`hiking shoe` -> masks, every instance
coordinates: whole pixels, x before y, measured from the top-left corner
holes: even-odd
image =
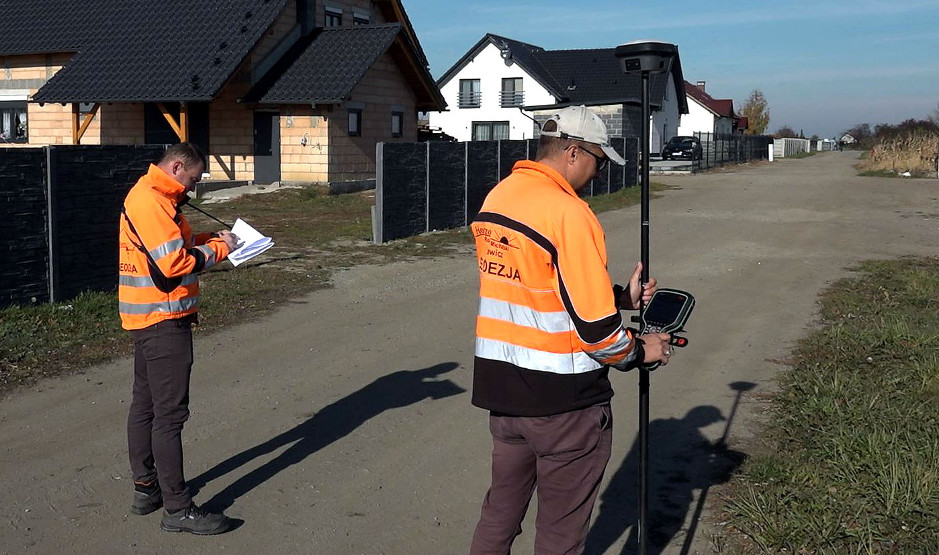
[[[147,515],[157,510],[163,506],[163,500],[161,490],[158,482],[154,479],[150,484],[145,483],[135,482],[133,501],[130,510],[133,513],[139,515]]]
[[[192,502],[189,507],[175,512],[164,511],[161,521],[161,526],[164,531],[173,532],[186,532],[198,535],[211,535],[223,533],[229,529],[231,521],[223,514],[209,513]]]

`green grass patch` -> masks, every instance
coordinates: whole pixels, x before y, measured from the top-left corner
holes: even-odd
[[[771,420],[763,435],[766,441],[727,490],[725,510],[733,527],[749,540],[738,545],[742,551],[808,553],[939,553],[939,311],[939,258],[904,258],[897,261],[866,262],[859,267],[860,276],[839,281],[821,296],[821,325],[802,340],[795,350],[793,368],[782,376],[780,392],[771,401]]]
[[[201,275],[200,324],[195,333],[210,333],[269,312],[297,297],[328,286],[336,271],[359,264],[381,264],[409,258],[461,255],[472,248],[472,238],[465,228],[433,232],[381,245],[371,243],[371,208],[374,204],[374,192],[330,196],[327,189],[316,186],[241,197],[227,202],[199,205],[215,216],[230,223],[239,216],[276,241],[275,247],[236,269],[226,262]],[[88,366],[133,353],[129,334],[121,329],[117,309],[116,293],[85,293],[67,302],[0,309],[0,392],[35,383],[40,379],[79,371]],[[638,187],[634,187],[588,200],[597,213],[638,203]],[[183,208],[196,231],[217,230],[221,225],[197,212]],[[653,183],[653,191],[666,188]]]

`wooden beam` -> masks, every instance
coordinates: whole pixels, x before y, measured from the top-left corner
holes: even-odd
[[[80,140],[92,122],[98,110],[100,105],[99,103],[95,103],[93,106],[91,111],[85,115],[77,132],[77,137],[74,144],[80,144]],[[73,103],[73,114],[76,108],[81,106],[77,103]],[[75,120],[77,123],[77,118]]]
[[[163,103],[157,103],[157,106],[160,111],[173,130],[177,135],[181,141],[184,141],[182,132],[179,124],[170,112],[166,108]]]

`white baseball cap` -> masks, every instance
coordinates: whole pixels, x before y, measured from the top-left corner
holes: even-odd
[[[541,131],[542,135],[567,139],[572,139],[599,145],[606,156],[611,161],[622,166],[626,163],[625,159],[616,152],[610,144],[607,128],[601,118],[583,105],[567,107],[561,110],[547,121],[557,121],[557,131]]]

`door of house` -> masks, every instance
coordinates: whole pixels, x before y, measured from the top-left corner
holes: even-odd
[[[254,115],[254,182],[267,184],[280,181],[281,177],[279,112],[270,112],[256,111]]]

